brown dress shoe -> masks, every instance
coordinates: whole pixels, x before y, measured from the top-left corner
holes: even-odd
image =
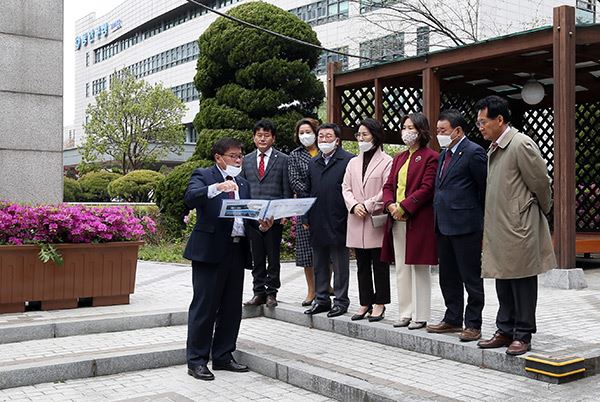
[[[426,330],[430,333],[445,333],[458,332],[462,331],[462,327],[452,325],[443,321],[442,320],[439,324],[435,324],[427,325]]]
[[[278,304],[277,300],[275,295],[267,295],[266,300],[266,306],[270,308],[276,307]]]
[[[502,333],[496,332],[492,338],[488,340],[482,340],[477,343],[478,347],[483,348],[495,348],[506,347],[510,345],[512,341],[512,339]]]
[[[480,329],[470,328],[465,328],[459,335],[459,339],[464,342],[475,341],[480,339],[481,337],[481,331]]]
[[[265,296],[254,295],[250,300],[249,300],[244,303],[244,306],[259,306],[263,304],[265,304],[266,300]]]
[[[506,354],[514,356],[521,355],[531,350],[531,344],[523,341],[521,340],[514,340],[509,346],[506,351]]]

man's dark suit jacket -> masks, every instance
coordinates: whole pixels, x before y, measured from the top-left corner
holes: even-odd
[[[239,174],[249,182],[251,189],[251,199],[270,199],[292,198],[292,192],[289,184],[288,173],[288,156],[273,148],[265,169],[265,173],[262,179],[258,178],[257,149],[244,157],[242,174]]]
[[[204,169],[196,169],[193,173],[184,198],[185,204],[191,209],[196,208],[197,221],[184,252],[184,258],[202,263],[217,264],[223,260],[230,244],[234,219],[218,218],[223,199],[228,199],[228,193],[223,192],[211,199],[208,198],[208,188],[211,184],[223,182],[224,178],[217,166]],[[250,199],[250,188],[248,182],[238,176],[235,180],[239,188],[239,199]],[[251,269],[252,265],[248,249],[245,269]]]
[[[485,206],[485,199],[487,168],[487,158],[486,151],[480,146],[472,142],[465,137],[459,145],[445,169],[441,178],[440,173],[448,150],[444,150],[440,155],[435,185],[434,202],[434,208],[436,227],[437,232],[447,236],[460,235],[482,231]]]
[[[347,222],[347,211],[343,197],[341,187],[346,168],[351,158],[356,156],[338,147],[326,166],[321,153],[309,162],[309,181],[310,197],[316,197],[316,201],[308,212],[307,216],[310,227],[311,241],[312,246],[345,246],[346,242]]]

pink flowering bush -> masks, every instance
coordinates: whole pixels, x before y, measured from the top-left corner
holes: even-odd
[[[149,217],[137,218],[131,208],[122,206],[108,207],[93,207],[78,205],[47,205],[31,206],[12,203],[0,202],[0,245],[39,244],[43,246],[39,257],[45,261],[51,259],[58,263],[54,247],[46,245],[60,243],[97,243],[141,240],[146,233],[155,233],[155,222]]]

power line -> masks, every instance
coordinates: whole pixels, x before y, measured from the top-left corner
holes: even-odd
[[[315,48],[335,54],[372,61],[377,61],[377,60],[364,56],[356,55],[339,51],[338,50],[330,49],[317,45],[270,30],[229,15],[216,10],[196,0],[186,0],[189,2],[199,6],[210,12],[214,13],[218,15],[238,23],[252,28],[286,40],[310,47]]]

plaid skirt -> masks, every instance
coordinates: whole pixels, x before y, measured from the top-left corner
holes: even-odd
[[[313,267],[312,248],[310,242],[310,235],[309,231],[305,229],[299,221],[296,225],[296,257],[295,255],[296,266],[301,267]]]

